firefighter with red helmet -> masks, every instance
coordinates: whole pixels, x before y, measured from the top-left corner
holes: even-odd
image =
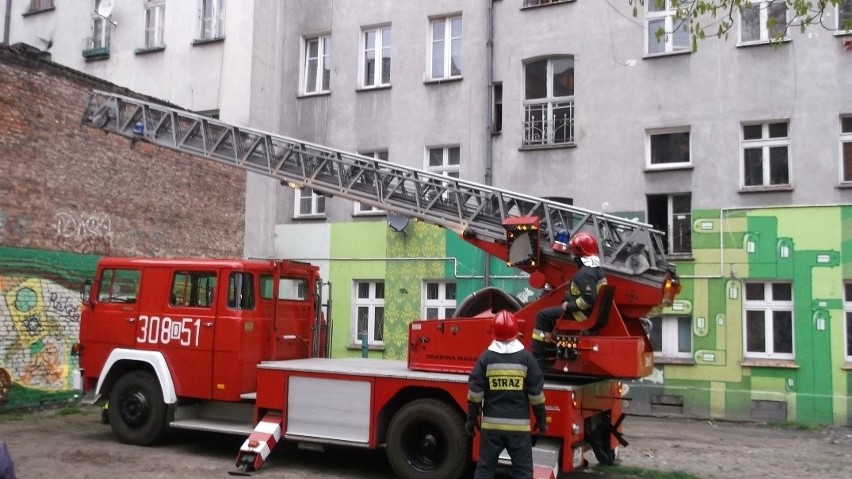
[[[514,316],[508,311],[502,311],[495,316],[492,322],[492,341],[488,348],[480,354],[469,378],[468,405],[468,415],[465,430],[469,436],[474,437],[476,426],[481,430],[479,454],[474,479],[494,478],[499,456],[505,448],[512,459],[512,478],[531,478],[533,473],[532,442],[530,423],[530,408],[532,408],[536,422],[534,428],[539,436],[544,435],[547,427],[544,391],[544,378],[539,364],[518,339],[518,325]]]
[[[547,353],[548,349],[552,349],[552,332],[558,319],[564,316],[577,321],[583,321],[587,319],[601,288],[607,284],[606,277],[600,265],[597,242],[594,237],[587,233],[578,233],[570,239],[569,246],[578,270],[571,280],[562,303],[556,306],[544,308],[537,313],[535,326],[532,335],[532,353],[545,370],[550,362]]]

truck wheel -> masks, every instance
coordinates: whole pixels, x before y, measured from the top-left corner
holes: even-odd
[[[402,479],[458,479],[467,471],[470,461],[471,439],[463,433],[464,424],[461,415],[446,403],[432,399],[420,399],[407,404],[396,413],[389,424],[386,449],[389,461],[396,475]]]
[[[607,412],[600,415],[588,419],[586,440],[591,447],[596,459],[601,465],[610,466],[615,465],[617,460],[617,450],[611,447],[611,434],[612,428],[610,414]]]
[[[167,421],[167,407],[163,400],[163,396],[159,383],[152,374],[142,371],[131,371],[118,379],[109,394],[108,418],[113,432],[121,442],[143,446],[152,444],[160,438],[168,428]]]

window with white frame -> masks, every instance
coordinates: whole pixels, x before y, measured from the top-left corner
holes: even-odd
[[[524,107],[525,113],[523,147],[570,144],[574,144],[574,56],[558,56],[525,62],[525,86]]]
[[[326,35],[310,38],[304,38],[304,45],[303,92],[307,94],[328,92],[330,87],[331,57],[331,35]]]
[[[692,346],[691,317],[687,316],[663,316],[650,318],[652,324],[652,328],[649,334],[649,339],[656,357],[666,359],[688,359],[692,357]]]
[[[454,282],[432,281],[425,281],[423,285],[423,318],[428,319],[445,319],[453,316],[456,309],[456,285]]]
[[[677,18],[677,8],[682,0],[647,0],[646,5],[645,23],[646,35],[646,51],[648,55],[662,54],[689,51],[691,39],[689,32],[689,23],[687,18]]]
[[[387,214],[386,210],[363,204],[355,200],[354,205],[354,215],[376,215]],[[384,150],[383,151],[365,152],[359,152],[360,155],[371,157],[385,162],[389,161],[388,151]]]
[[[742,184],[743,188],[756,187],[791,186],[789,152],[790,148],[789,121],[778,121],[753,124],[744,124],[742,128],[742,159],[743,171]]]
[[[428,147],[426,150],[426,170],[439,175],[454,178],[460,178],[460,146],[446,146],[444,147]],[[434,194],[438,191],[445,191],[446,184],[441,182],[435,181],[436,185]],[[447,193],[441,193],[444,200],[447,200]],[[430,194],[426,196],[433,197]]]
[[[96,11],[93,15],[92,34],[90,49],[96,49],[109,48],[110,44],[111,28],[112,26],[107,18],[100,16]]]
[[[165,10],[166,4],[165,0],[145,0],[145,12],[146,16],[145,23],[145,29],[144,48],[148,49],[157,48],[164,46],[164,30]]]
[[[646,148],[646,166],[652,169],[691,166],[690,143],[690,131],[688,127],[683,128],[674,128],[654,130],[648,130]]]
[[[785,39],[788,23],[788,8],[786,0],[752,0],[748,2],[744,2],[739,8],[740,21],[739,38],[739,44],[764,43],[774,40]]]
[[[647,201],[648,223],[652,224],[657,229],[665,231],[667,240],[665,245],[667,253],[684,255],[691,253],[691,234],[692,230],[691,197],[690,193],[677,194],[647,195]]]
[[[439,79],[456,78],[462,76],[462,16],[435,18],[431,22],[431,30],[430,79],[434,80]]]
[[[300,189],[295,190],[295,218],[314,217],[320,217],[325,215],[325,197],[321,194],[314,192],[312,188],[305,187]]]
[[[846,362],[852,362],[852,283],[847,283],[844,285],[845,293],[844,309],[845,317],[846,348]]]
[[[224,6],[225,0],[200,0],[199,15],[199,40],[207,40],[223,38],[225,34],[225,15]]]
[[[840,33],[852,33],[852,0],[842,0],[836,7],[836,16],[837,20],[836,31]]]
[[[369,29],[365,29],[362,36],[361,69],[361,86],[365,88],[377,87],[390,85],[391,61],[391,44],[392,38],[390,26],[386,26]]]
[[[794,359],[793,312],[792,284],[783,282],[746,282],[744,289],[744,353],[746,358],[783,359]]]
[[[841,182],[845,184],[852,184],[852,115],[841,117],[841,133],[840,137],[841,159]]]
[[[353,301],[354,309],[352,329],[352,343],[361,345],[363,334],[367,337],[368,345],[383,345],[384,310],[385,302],[385,285],[383,281],[354,281]]]

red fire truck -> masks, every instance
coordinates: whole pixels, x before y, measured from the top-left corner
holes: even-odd
[[[640,319],[655,307],[670,304],[680,289],[675,269],[665,258],[662,233],[642,223],[385,162],[247,128],[232,125],[158,103],[97,91],[90,96],[83,124],[277,178],[285,185],[312,188],[327,195],[350,199],[453,229],[466,241],[528,274],[530,285],[544,292],[526,305],[499,289],[488,287],[461,301],[453,318],[414,321],[409,326],[408,361],[328,358],[328,303],[323,303],[318,267],[293,261],[103,258],[84,296],[79,347],[84,390],[96,401],[108,401],[108,420],[119,441],[141,445],[153,444],[170,426],[248,435],[237,457],[234,474],[255,474],[276,444],[282,440],[386,449],[390,465],[401,478],[460,478],[479,450],[463,432],[468,375],[477,356],[490,342],[490,320],[498,311],[512,311],[521,324],[522,341],[529,345],[535,315],[541,308],[558,304],[576,267],[564,244],[578,232],[590,232],[597,240],[608,282],[587,322],[557,321],[552,367],[545,372],[549,433],[535,444],[536,477],[552,477],[585,465],[584,453],[590,449],[600,463],[613,464],[619,446],[628,444],[622,436],[623,379],[643,378],[653,370],[653,353]]]

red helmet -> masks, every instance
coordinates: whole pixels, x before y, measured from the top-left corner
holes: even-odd
[[[598,256],[598,248],[597,243],[594,237],[587,233],[578,233],[570,239],[571,252],[575,257]]]
[[[493,318],[492,325],[492,336],[494,340],[503,341],[511,341],[517,338],[519,332],[517,322],[513,314],[507,311],[501,311]]]

